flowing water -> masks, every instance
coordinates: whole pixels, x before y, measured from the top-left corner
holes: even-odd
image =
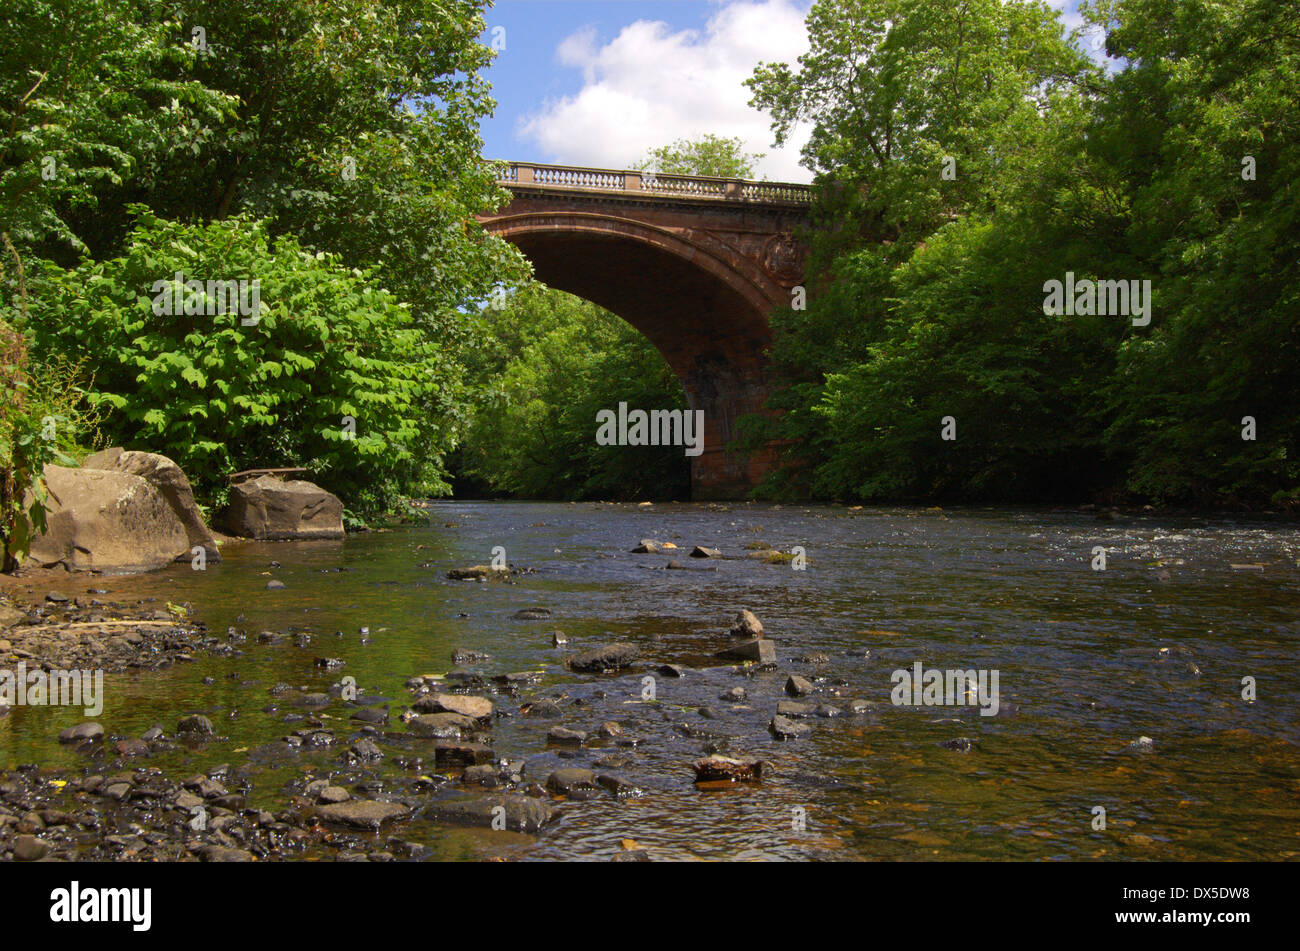
[[[184,564],[140,578],[80,578],[60,586],[70,596],[105,588],[109,598],[189,602],[214,633],[236,624],[250,632],[237,657],[206,657],[159,672],[107,676],[103,725],[111,735],[136,736],[157,722],[169,731],[183,712],[205,711],[223,737],[205,746],[153,756],[148,764],[196,773],[221,762],[248,767],[251,803],[282,809],[289,779],[336,765],[338,750],[291,753],[278,740],[296,727],[285,714],[306,712],[266,692],[278,680],[320,692],[347,673],[370,695],[390,699],[397,732],[411,675],[447,671],[454,647],[488,652],[484,673],[539,670],[539,685],[493,699],[505,713],[493,730],[497,755],[527,761],[526,776],[540,780],[556,765],[590,766],[604,758],[645,791],[636,798],[557,803],[557,820],[538,835],[446,828],[418,817],[392,831],[444,858],[607,858],[631,837],[658,858],[995,859],[1274,859],[1300,856],[1300,530],[1292,522],[1128,516],[1107,523],[1076,511],[965,509],[942,512],[882,508],[449,502],[432,504],[430,524],[348,537],[344,542],[245,544],[201,573]],[[1000,710],[994,717],[969,706],[895,706],[891,674],[919,662],[926,668],[998,671]],[[79,710],[20,708],[0,721],[2,765],[25,763],[81,768],[80,755],[53,742],[58,730],[84,719]],[[766,729],[791,672],[816,681],[819,699],[844,708],[853,698],[876,702],[866,715],[810,720],[811,736],[779,743]],[[753,609],[778,647],[777,670],[745,671],[710,657],[731,642],[725,630],[740,607]],[[690,764],[710,745],[772,764],[762,784],[697,789]],[[636,642],[643,661],[621,674],[581,675],[563,668],[565,653],[617,641]],[[612,718],[640,742],[632,749],[601,741],[579,751],[547,750],[546,731],[557,722],[591,731]],[[488,562],[499,545],[513,564],[533,569],[510,584],[447,581],[446,569]],[[371,792],[410,783],[412,750],[400,739],[384,739],[385,760],[368,769]],[[806,549],[806,569],[747,558],[747,543]],[[519,705],[540,695],[562,698],[566,715],[559,721],[520,717]],[[336,699],[322,714],[343,740],[354,732],[347,707]],[[313,634],[310,645],[255,643],[262,629]],[[675,542],[671,555],[629,554],[642,537]],[[722,559],[686,558],[695,544],[721,548]],[[515,620],[516,611],[549,608],[549,620]],[[318,656],[342,658],[347,666],[331,672],[314,665]],[[720,699],[734,685],[750,692],[743,705]],[[681,679],[655,672],[665,662],[689,668]],[[1107,550],[1106,570],[1092,570],[1094,546]],[[1148,753],[1128,748],[1141,735],[1155,740]],[[1255,700],[1243,699],[1243,678],[1254,678]],[[943,745],[960,737],[973,741],[968,752]],[[556,629],[568,634],[569,648],[551,646]],[[654,677],[655,700],[643,699],[647,675]],[[662,570],[671,556],[693,570]]]

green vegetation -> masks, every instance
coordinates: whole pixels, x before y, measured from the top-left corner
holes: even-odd
[[[171,455],[191,474],[204,504],[220,504],[222,476],[239,467],[305,464],[358,515],[378,515],[404,494],[448,492],[444,459],[460,440],[474,400],[464,367],[475,345],[465,313],[500,281],[519,281],[528,271],[516,251],[471,224],[506,198],[481,154],[478,121],[494,107],[481,71],[494,54],[481,43],[483,0],[396,0],[392,3],[243,0],[12,0],[0,17],[0,233],[4,399],[0,452],[4,481],[0,526],[5,551],[16,556],[25,545],[16,511],[28,485],[41,498],[40,465],[103,438]],[[178,271],[184,281],[259,282],[264,314],[248,327],[229,312],[159,316],[149,308],[157,281],[172,283]],[[355,439],[343,439],[342,417],[355,416]]]
[[[383,511],[395,505],[399,486],[430,494],[442,488],[436,458],[424,450],[438,438],[420,408],[433,400],[444,359],[416,325],[410,308],[370,282],[371,274],[341,266],[335,255],[307,252],[291,234],[270,239],[266,223],[232,218],[196,226],[165,221],[143,211],[123,256],[64,271],[50,264],[34,285],[33,325],[39,350],[72,355],[88,368],[93,381],[87,401],[103,415],[102,431],[113,445],[146,446],[173,459],[188,474],[201,497],[224,503],[224,474],[265,464],[266,460],[295,460],[361,511]],[[145,292],[160,274],[257,276],[261,307],[253,319],[232,308],[210,315],[199,309],[213,302],[205,295],[190,295],[168,278],[158,294]],[[199,313],[156,313],[175,298]]]
[[[801,120],[815,129],[803,157],[821,184],[808,308],[776,315],[779,419],[749,419],[751,440],[793,439],[789,463],[763,487],[767,493],[862,499],[919,498],[1000,500],[1141,498],[1190,504],[1285,502],[1300,496],[1300,408],[1294,400],[1300,351],[1300,192],[1300,10],[1264,0],[1106,0],[1084,10],[1118,60],[1113,73],[1098,69],[1063,36],[1055,13],[1039,2],[837,0],[817,3],[808,18],[813,47],[797,66],[763,64],[749,82],[756,105],[771,113],[778,142]],[[1151,324],[1134,327],[1127,315],[1050,316],[1044,313],[1045,282],[1064,278],[1152,281]],[[957,439],[942,439],[943,419],[955,420]],[[1255,418],[1258,438],[1244,439],[1245,417]]]
[[[723,137],[707,134],[694,139],[679,139],[671,144],[651,149],[646,157],[629,167],[665,174],[691,175],[749,179],[754,177],[756,163],[764,157],[764,153],[746,153],[742,139],[735,137]]]
[[[481,312],[484,350],[473,370],[473,381],[484,395],[456,460],[460,494],[512,494],[529,498],[576,499],[683,499],[689,497],[689,463],[681,447],[637,447],[599,446],[595,440],[597,412],[625,401],[631,408],[684,409],[687,404],[681,384],[648,340],[619,318],[586,301],[534,283]]]

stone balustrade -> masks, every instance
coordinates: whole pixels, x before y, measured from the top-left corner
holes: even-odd
[[[610,192],[639,192],[670,197],[739,201],[770,204],[810,204],[812,200],[812,186],[801,184],[655,173],[648,171],[599,169],[531,163],[514,162],[506,164],[499,180],[502,184]]]

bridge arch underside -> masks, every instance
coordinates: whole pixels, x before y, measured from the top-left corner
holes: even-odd
[[[695,499],[741,498],[756,485],[769,463],[766,452],[751,457],[727,452],[724,447],[736,436],[739,417],[761,410],[767,396],[764,352],[770,342],[768,314],[774,305],[760,280],[671,232],[634,222],[597,216],[530,215],[492,221],[486,228],[513,243],[531,260],[536,277],[547,285],[594,302],[629,322],[658,349],[683,384],[691,410],[704,410],[705,431],[704,452],[691,461],[692,493]]]

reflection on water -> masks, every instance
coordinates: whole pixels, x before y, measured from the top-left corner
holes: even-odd
[[[170,730],[183,712],[205,711],[225,738],[203,749],[153,756],[148,764],[192,772],[253,760],[251,805],[284,803],[283,784],[310,766],[335,762],[338,750],[265,757],[259,748],[293,729],[266,689],[278,681],[322,690],[345,674],[402,710],[407,676],[448,670],[454,647],[487,651],[486,673],[543,670],[541,685],[493,700],[508,713],[494,728],[498,755],[528,760],[528,773],[539,780],[555,765],[601,765],[644,788],[641,798],[564,803],[542,836],[440,828],[419,818],[395,831],[446,858],[606,858],[630,837],[661,858],[1007,858],[1276,859],[1300,855],[1299,530],[1287,524],[1152,517],[1102,522],[1078,513],[970,509],[944,512],[814,507],[477,503],[439,503],[428,526],[351,536],[344,542],[242,545],[202,573],[181,565],[146,577],[77,579],[61,586],[69,596],[104,587],[113,598],[189,602],[214,633],[234,624],[250,632],[238,658],[207,657],[160,672],[107,676],[103,722],[108,733],[134,737],[156,723]],[[1001,715],[986,718],[967,707],[907,708],[890,705],[891,673],[919,661],[928,667],[999,671]],[[77,710],[19,709],[0,721],[0,755],[7,767],[27,762],[77,767],[79,756],[54,742],[57,731],[82,719]],[[810,720],[811,737],[780,744],[765,729],[790,672],[818,681],[819,699],[842,707],[855,698],[879,704],[865,716]],[[558,722],[591,731],[616,718],[637,747],[596,744],[567,758],[545,746],[550,721],[519,717],[519,705],[538,694],[581,700]],[[725,629],[740,606],[755,610],[778,646],[779,669],[746,675],[707,658],[729,642]],[[703,791],[692,785],[691,761],[712,748],[762,755],[774,767],[763,785]],[[626,639],[641,645],[644,663],[622,675],[588,676],[567,673],[550,637],[556,628],[567,632],[570,651]],[[498,544],[515,565],[536,569],[510,584],[447,581],[447,568],[487,562]],[[754,541],[808,550],[805,571],[743,557]],[[685,678],[656,677],[656,702],[642,701],[642,677],[668,661],[690,667]],[[309,645],[256,643],[263,629],[312,633]],[[648,536],[682,546],[665,556],[627,551]],[[400,774],[401,743],[390,743],[375,780]],[[348,709],[337,701],[324,711],[341,737],[349,734]],[[723,549],[721,561],[685,558],[695,544]],[[548,620],[515,620],[525,607],[547,607]],[[1097,544],[1107,548],[1107,570],[1089,568]],[[737,684],[750,693],[743,705],[720,699]],[[1257,701],[1242,700],[1242,677],[1257,680]],[[1139,735],[1154,738],[1152,753],[1126,749]],[[342,658],[342,672],[316,667],[317,657]],[[1106,809],[1107,831],[1091,828],[1096,806]],[[967,753],[942,745],[963,736],[973,742]],[[661,570],[672,555],[692,570]],[[267,592],[272,576],[288,588]]]

